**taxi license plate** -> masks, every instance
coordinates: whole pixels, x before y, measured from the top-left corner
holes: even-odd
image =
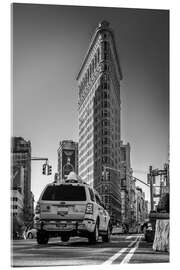
[[[68,207],[58,207],[58,211],[62,211],[67,212],[68,211]]]
[[[57,215],[63,216],[68,214],[68,208],[60,207],[62,208],[58,208],[57,213]]]

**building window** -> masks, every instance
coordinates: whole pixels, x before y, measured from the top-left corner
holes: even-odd
[[[110,139],[108,138],[104,138],[102,141],[102,145],[106,144],[110,144]]]
[[[104,41],[104,50],[107,51],[108,47],[107,41]]]
[[[102,158],[102,163],[106,164],[110,162],[110,161],[109,157],[105,156],[103,157]]]
[[[104,64],[104,71],[107,71],[108,69],[108,65],[106,64]]]
[[[104,84],[104,89],[109,89],[109,85],[106,81]]]
[[[110,126],[110,121],[106,120],[103,120],[103,126]]]
[[[88,70],[87,77],[89,83],[90,76],[90,72],[88,68]]]
[[[104,98],[108,99],[107,98],[109,97],[107,91],[104,91]],[[106,85],[107,87],[107,82]],[[106,87],[106,89],[107,89],[107,88]]]
[[[94,59],[95,67],[96,69],[97,63],[97,58],[96,53]]]
[[[106,129],[103,129],[102,131],[102,135],[106,135],[104,136],[109,135],[110,135],[110,131]]]
[[[110,103],[106,101],[105,100],[103,104],[104,108],[109,108],[110,107]]]
[[[107,203],[108,205],[108,196],[105,196],[105,201],[104,199],[106,205]]]
[[[94,58],[92,61],[92,71],[94,74]]]
[[[105,147],[103,149],[103,154],[109,154],[110,152],[109,148]]]
[[[97,60],[99,63],[100,59],[100,49],[98,47],[97,52]]]

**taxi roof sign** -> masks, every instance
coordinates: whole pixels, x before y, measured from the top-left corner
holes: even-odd
[[[82,179],[74,172],[72,170],[67,177],[68,178],[64,179],[65,183],[83,183]]]
[[[67,180],[77,180],[78,182],[79,178],[75,172],[71,171],[67,177]]]

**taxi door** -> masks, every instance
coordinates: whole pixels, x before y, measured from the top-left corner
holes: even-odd
[[[99,229],[100,231],[104,231],[107,230],[107,215],[106,210],[105,210],[101,201],[98,195],[96,194],[95,196],[98,209],[99,217],[100,218]]]

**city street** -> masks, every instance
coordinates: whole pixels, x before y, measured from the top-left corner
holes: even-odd
[[[35,266],[44,266],[87,265],[96,265],[103,264],[105,265],[127,263],[162,263],[169,262],[169,254],[166,252],[156,252],[152,250],[152,243],[145,242],[142,234],[131,234],[127,235],[112,235],[110,243],[103,243],[100,238],[98,243],[94,245],[89,245],[86,238],[78,238],[80,237],[71,238],[69,242],[62,242],[57,238],[52,238],[47,245],[38,245],[35,239],[31,240],[13,240],[12,245],[12,266],[16,267]]]

